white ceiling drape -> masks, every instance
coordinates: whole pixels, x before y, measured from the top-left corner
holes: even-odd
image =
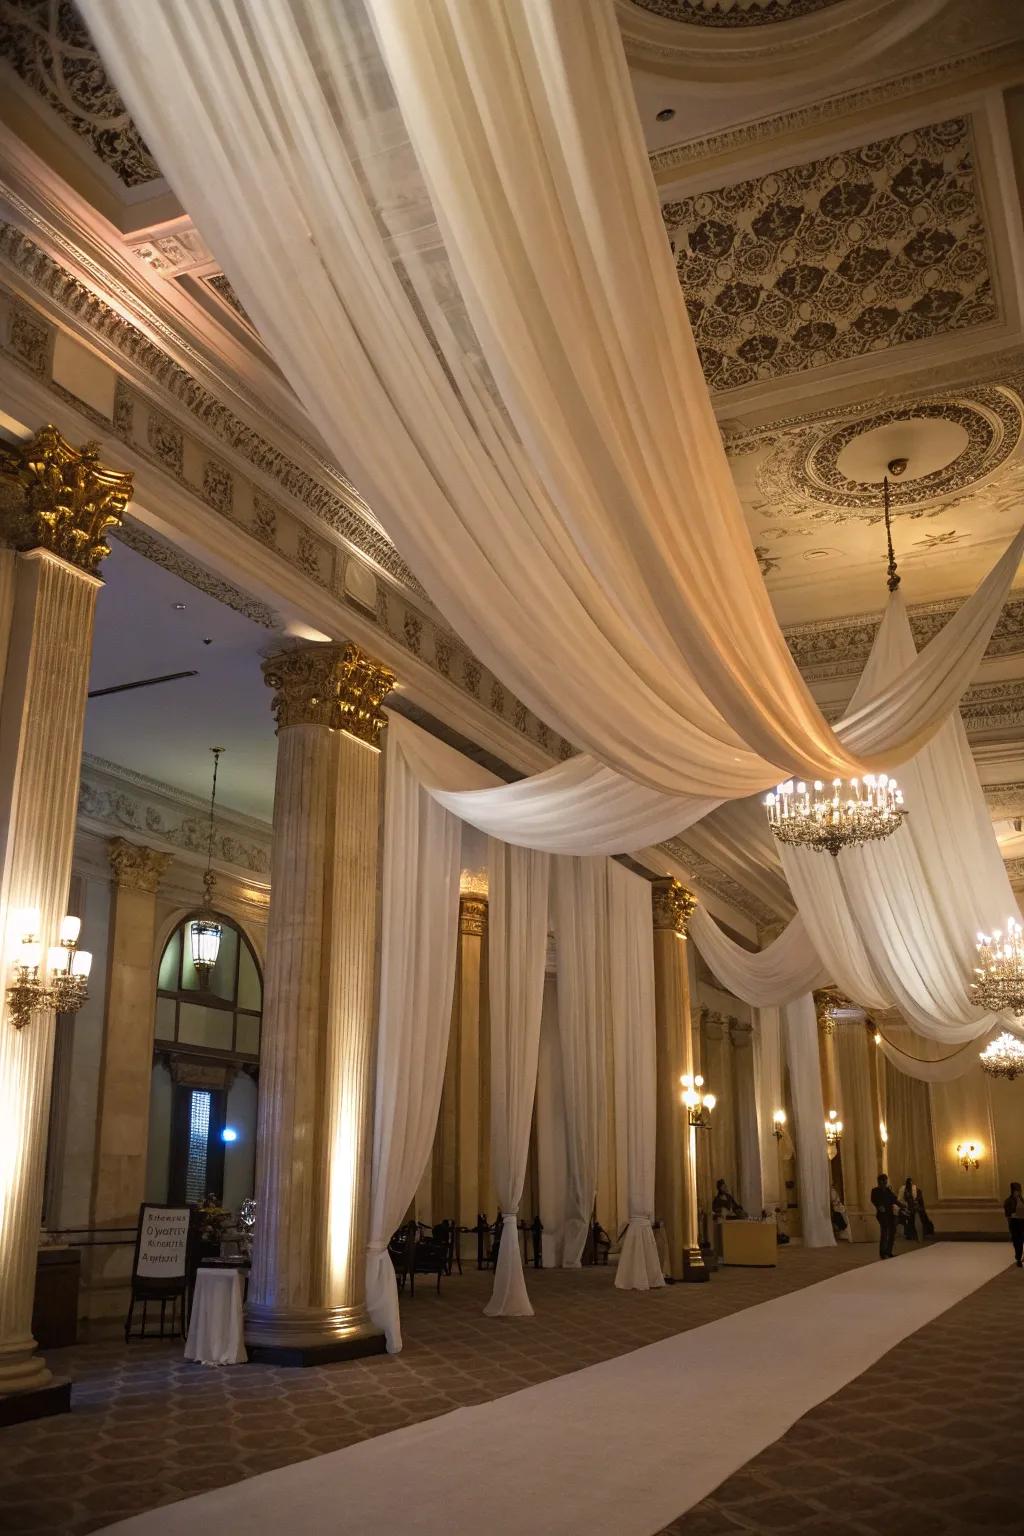
[[[611,0],[335,0],[216,0],[83,0],[84,14],[112,73],[170,182],[218,256],[269,348],[321,433],[461,638],[537,712],[593,755],[574,767],[557,813],[568,827],[596,817],[582,802],[603,792],[611,818],[646,819],[641,842],[681,829],[716,801],[755,793],[790,771],[851,775],[883,757],[890,767],[927,739],[973,676],[1020,555],[1019,543],[920,658],[833,733],[793,664],[769,604],[711,410],[660,220]],[[604,841],[557,851],[615,851]],[[634,803],[638,788],[661,798]]]
[[[879,1009],[896,1006],[915,1030],[935,1040],[956,1044],[986,1036],[1000,1020],[974,1007],[968,987],[974,976],[976,931],[1002,928],[1017,909],[959,714],[951,714],[931,742],[900,769],[908,811],[906,823],[888,839],[843,851],[838,858],[782,845],[781,863],[799,912],[779,939],[755,956],[733,942],[704,911],[692,923],[693,938],[720,981],[747,1001],[766,1005],[782,1002],[827,978],[860,1006]],[[860,700],[903,669],[915,646],[902,596],[896,592],[890,601],[852,704],[855,714]]]

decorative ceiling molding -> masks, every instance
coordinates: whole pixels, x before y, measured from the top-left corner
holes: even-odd
[[[132,832],[147,842],[190,856],[193,863],[206,859],[208,836],[208,803],[204,800],[105,760],[84,755],[77,812],[79,823],[89,831],[121,835]],[[219,807],[216,820],[214,862],[232,872],[269,879],[271,828],[265,822]]]
[[[121,525],[112,532],[112,537],[127,547],[264,628],[274,631],[282,629],[282,620],[269,606],[211,572],[131,518],[125,518]]]
[[[203,504],[206,517],[214,515],[249,536],[338,603],[342,611],[352,611],[486,713],[518,733],[552,759],[566,758],[574,747],[541,720],[477,660],[446,625],[396,587],[379,580],[357,556],[348,554],[337,540],[323,538],[285,504],[269,497],[231,464],[212,453],[205,441],[160,409],[142,390],[119,374],[115,380],[113,417],[106,418],[53,382],[52,371],[55,325],[12,294],[6,335],[0,331],[0,354],[88,418],[105,440],[116,440]],[[249,601],[233,584],[226,583],[227,591]],[[3,250],[3,228],[0,224],[0,255]]]
[[[1018,781],[984,785],[983,790],[986,804],[993,821],[1010,820],[1024,816],[1024,782]]]
[[[50,107],[75,134],[88,143],[94,154],[128,190],[161,179],[160,171],[108,75],[84,23],[71,0],[0,0],[0,56],[29,88]]]
[[[750,919],[757,927],[770,926],[778,921],[779,913],[761,900],[730,874],[699,852],[681,836],[664,841],[660,846],[672,858],[678,860],[693,881]]]
[[[708,387],[721,392],[998,320],[969,118],[957,117],[663,205],[662,214],[676,254],[679,275]]]
[[[844,0],[632,0],[637,7],[654,15],[679,24],[719,29],[737,30],[794,20],[842,3]]]
[[[788,647],[800,671],[808,682],[857,677],[863,672],[881,618],[881,614],[812,622],[788,627],[784,632]],[[1001,611],[985,654],[986,659],[1011,657],[1024,654],[1024,597],[1011,597]],[[919,650],[937,634],[962,605],[962,599],[910,607],[908,611],[912,631]]]
[[[986,0],[962,1],[963,21],[969,29],[974,24],[975,44],[967,51],[950,50],[955,56],[939,59],[911,71],[885,79],[874,80],[842,92],[704,136],[696,137],[651,152],[648,160],[657,179],[667,183],[672,172],[700,166],[709,160],[730,155],[797,131],[802,131],[842,119],[875,107],[890,109],[895,102],[944,86],[951,92],[960,81],[1010,68],[1024,59],[1024,45],[1017,37],[977,48],[978,22],[993,13]],[[679,50],[669,48],[650,50],[646,44],[641,51],[677,55]]]

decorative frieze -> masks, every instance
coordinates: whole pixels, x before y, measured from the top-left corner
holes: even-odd
[[[655,930],[672,930],[681,937],[687,936],[689,920],[697,907],[697,898],[673,876],[652,881],[653,922]]]
[[[272,708],[279,731],[293,725],[313,724],[341,730],[374,747],[387,720],[381,706],[396,682],[395,673],[370,658],[352,643],[301,646],[270,658],[262,665],[265,680],[274,693]]]
[[[79,824],[89,831],[104,834],[125,832],[162,844],[198,864],[206,859],[208,836],[208,802],[115,764],[86,755],[83,759],[77,813]],[[214,861],[217,866],[265,881],[269,878],[271,828],[258,820],[218,807],[215,829]],[[138,846],[123,837],[129,848]]]
[[[116,885],[121,889],[153,893],[157,891],[161,877],[171,861],[172,855],[160,852],[150,847],[133,843],[119,837],[111,841],[108,854]]]
[[[133,476],[110,469],[100,461],[100,444],[89,442],[77,450],[51,425],[42,426],[30,443],[10,449],[0,447],[0,476],[9,483],[3,502],[3,532],[6,543],[20,550],[43,548],[85,571],[94,572],[110,551],[104,534],[119,523],[132,494]]]

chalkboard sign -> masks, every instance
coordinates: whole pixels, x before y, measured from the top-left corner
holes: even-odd
[[[125,1338],[155,1336],[147,1333],[147,1302],[160,1302],[160,1324],[158,1337],[166,1337],[166,1302],[172,1302],[170,1323],[172,1334],[176,1329],[184,1334],[187,1318],[188,1299],[198,1259],[198,1227],[195,1211],[190,1207],[143,1203],[140,1208],[131,1279],[131,1299],[125,1325]],[[141,1333],[131,1333],[136,1302],[143,1303]]]
[[[187,1274],[189,1238],[191,1214],[190,1208],[145,1204],[141,1207],[134,1270],[134,1275],[139,1278],[169,1280],[184,1280]]]

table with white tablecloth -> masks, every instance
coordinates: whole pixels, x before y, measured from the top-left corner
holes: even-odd
[[[248,1362],[244,1342],[242,1277],[237,1269],[200,1268],[196,1274],[187,1341],[184,1353],[185,1359],[208,1365],[226,1365]]]

